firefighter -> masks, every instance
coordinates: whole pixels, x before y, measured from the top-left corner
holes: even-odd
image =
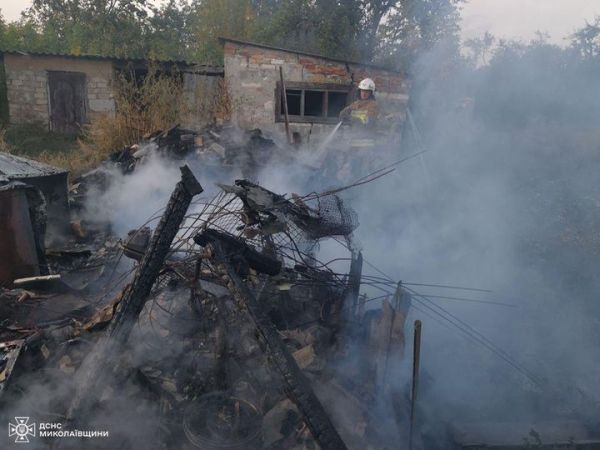
[[[340,118],[343,122],[348,123],[369,129],[374,129],[376,125],[379,114],[379,109],[374,95],[375,91],[375,84],[373,80],[369,78],[365,78],[358,84],[359,94],[359,98],[341,111]]]
[[[340,112],[340,119],[342,123],[350,125],[346,135],[348,139],[345,146],[348,151],[337,152],[331,157],[336,161],[333,165],[337,179],[344,182],[354,179],[358,176],[369,173],[370,167],[377,159],[372,152],[376,145],[378,119],[380,111],[374,95],[375,89],[375,82],[369,78],[365,78],[358,84],[359,98]]]

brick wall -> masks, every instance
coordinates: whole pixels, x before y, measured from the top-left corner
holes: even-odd
[[[355,84],[367,77],[374,79],[377,87],[377,100],[385,111],[397,111],[401,116],[406,109],[408,101],[408,86],[403,76],[399,73],[357,64],[334,61],[324,58],[303,55],[283,50],[277,50],[236,42],[224,41],[224,61],[225,77],[230,93],[233,110],[233,119],[243,128],[258,128],[276,133],[284,133],[284,124],[275,122],[275,91],[279,77],[279,67],[283,68],[283,75],[286,82],[334,83],[348,86],[354,79]],[[328,132],[336,125],[322,124],[290,123],[291,132],[298,131],[306,139],[310,132],[312,138]]]
[[[99,116],[114,113],[115,107],[111,84],[114,76],[113,65],[111,61],[70,58],[58,56],[42,56],[5,54],[4,59],[10,122],[16,124],[38,121],[48,125],[49,117],[48,81],[47,71],[63,71],[84,73],[86,77],[86,111],[88,121],[92,121]]]

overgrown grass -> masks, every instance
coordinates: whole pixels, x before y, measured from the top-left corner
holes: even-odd
[[[7,89],[5,68],[4,63],[4,59],[2,55],[0,55],[0,125],[5,126],[8,122],[9,117],[8,94]]]
[[[30,123],[32,124],[14,125],[0,131],[0,151],[8,152],[17,155],[22,156],[44,162],[51,165],[65,168],[71,170],[78,167],[75,161],[79,158],[78,154],[80,150],[77,137],[48,131],[46,127],[39,123]]]
[[[45,153],[68,153],[77,149],[77,137],[48,131],[46,127],[40,123],[32,123],[30,124],[16,125],[10,126],[4,130],[3,136],[6,145],[8,145],[13,153],[33,158]]]

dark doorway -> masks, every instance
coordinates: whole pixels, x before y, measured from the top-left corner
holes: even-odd
[[[48,79],[50,102],[50,124],[51,130],[64,133],[75,134],[79,132],[81,127],[86,121],[85,85],[86,77],[84,73],[74,72],[48,71]]]

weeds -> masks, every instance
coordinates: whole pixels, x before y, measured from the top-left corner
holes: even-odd
[[[71,170],[77,168],[77,164],[81,164],[81,162],[77,162],[79,150],[77,138],[75,137],[49,131],[40,123],[14,125],[4,129],[0,129],[0,151],[30,158],[55,166],[62,167]]]
[[[222,123],[231,119],[233,104],[229,91],[227,82],[224,78],[220,78],[216,83],[216,87],[208,87],[203,84],[199,84],[195,93],[196,104],[194,113],[199,117],[206,118],[213,122]]]
[[[80,143],[82,151],[94,159],[94,163],[104,159],[109,152],[137,143],[146,135],[157,130],[170,128],[180,122],[187,112],[183,100],[183,87],[180,75],[175,72],[168,74],[161,73],[154,67],[150,67],[146,76],[141,80],[123,73],[117,77],[114,87],[114,92],[117,109],[114,116],[106,116],[97,118],[92,124],[85,127]]]
[[[10,147],[6,141],[5,139],[6,129],[0,128],[0,152],[10,152]]]

